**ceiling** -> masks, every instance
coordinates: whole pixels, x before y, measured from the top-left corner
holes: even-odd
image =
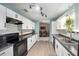
[[[25,16],[25,17],[30,19],[34,21],[39,21],[50,22],[50,20],[54,20],[61,15],[74,4],[72,3],[3,3],[3,5],[9,8],[22,15]],[[41,15],[40,11],[38,11],[34,8],[30,9],[29,6],[30,5],[37,5],[41,7],[42,7],[42,12],[46,15],[48,16],[46,17]],[[24,9],[27,9],[28,12],[25,12]]]

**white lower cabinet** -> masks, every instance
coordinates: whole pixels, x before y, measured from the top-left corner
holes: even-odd
[[[58,57],[59,56],[72,56],[64,47],[59,41],[55,39],[55,51]]]
[[[37,40],[36,35],[34,35],[30,36],[27,40],[27,46],[28,52],[30,48],[34,45]]]
[[[55,41],[55,50],[57,57],[58,55],[58,43],[56,39]]]
[[[27,39],[27,49],[29,50],[31,47],[31,37]]]
[[[62,54],[62,45],[56,40],[55,39],[56,44],[55,45],[55,49],[57,56],[61,56]]]
[[[63,49],[63,54],[61,55],[66,56],[72,56],[64,47]]]
[[[10,47],[0,52],[0,56],[13,56],[13,46]]]

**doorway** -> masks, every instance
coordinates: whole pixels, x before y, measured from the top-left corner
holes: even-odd
[[[50,34],[49,29],[49,23],[40,23],[39,36],[39,40],[44,41],[49,41],[49,32]]]
[[[49,37],[49,24],[47,23],[40,23],[40,28],[39,33],[39,37]]]

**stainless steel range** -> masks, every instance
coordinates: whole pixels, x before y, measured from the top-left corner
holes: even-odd
[[[27,40],[26,39],[28,38],[26,38],[23,40],[19,40],[19,33],[10,33],[12,34],[8,34],[0,36],[0,46],[1,48],[6,46],[8,44],[13,44],[14,57],[15,56],[23,56],[27,54]]]

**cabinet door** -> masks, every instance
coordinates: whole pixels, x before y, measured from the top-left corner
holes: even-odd
[[[13,46],[10,47],[0,52],[0,56],[13,56]]]
[[[57,21],[57,29],[66,29],[65,23],[66,21],[66,16],[64,16],[60,17],[59,19],[57,19],[56,23]]]
[[[6,7],[5,7],[1,5],[0,6],[0,30],[1,30],[5,29],[6,17]]]
[[[22,25],[22,29],[28,29],[28,21],[24,16],[22,19],[23,24]]]
[[[56,24],[57,22],[57,29],[60,29],[61,28],[60,24],[61,26],[60,19],[57,19]]]
[[[36,35],[33,35],[32,41],[33,39],[33,46],[35,44],[36,40]]]
[[[63,48],[62,50],[63,46],[58,42],[58,56],[62,56]]]
[[[66,21],[66,16],[63,16],[60,21],[61,21],[61,29],[66,29],[65,23]]]
[[[0,6],[0,18],[2,19],[6,19],[6,7],[5,7],[1,5]]]
[[[55,40],[55,51],[58,57],[58,43],[56,39]]]
[[[55,49],[57,56],[62,56],[62,51],[63,53],[62,48],[63,48],[61,44],[56,40],[55,41],[56,45],[55,43]]]
[[[22,21],[23,17],[20,15],[18,15],[18,20]]]
[[[33,29],[33,22],[32,21],[28,19],[28,25],[29,29]]]
[[[28,52],[31,47],[31,38],[28,38],[27,41],[27,46]]]
[[[38,38],[38,34],[36,34],[36,38],[35,38],[37,42]]]
[[[63,51],[62,55],[65,56],[72,56],[63,46]]]
[[[7,8],[7,17],[15,18],[15,14],[14,11],[11,10]]]
[[[1,21],[6,19],[1,19],[0,17],[0,30],[5,30],[6,29],[5,24],[5,22]]]
[[[22,21],[22,16],[20,14],[16,13],[15,14],[15,19]]]

